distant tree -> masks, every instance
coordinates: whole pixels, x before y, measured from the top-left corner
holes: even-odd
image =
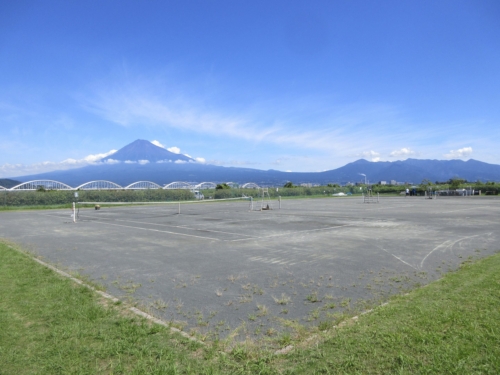
[[[225,183],[221,183],[223,184],[217,184],[216,189],[216,190],[231,189],[231,187]]]
[[[44,186],[42,185],[38,185],[36,191],[39,192],[46,192],[46,190]]]
[[[433,184],[430,180],[426,179],[423,179],[421,183],[421,185],[428,186],[434,185]]]
[[[286,188],[291,188],[295,187],[292,182],[288,182],[286,183],[285,183],[283,187]]]
[[[333,184],[329,183],[328,185],[327,183],[327,187],[332,187],[334,188],[341,187],[337,184]]]
[[[453,178],[448,181],[449,187],[452,189],[457,189],[459,188],[461,184],[465,183],[465,180],[457,178]]]

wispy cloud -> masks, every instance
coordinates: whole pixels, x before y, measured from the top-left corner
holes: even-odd
[[[466,147],[456,150],[450,150],[450,152],[446,154],[444,154],[444,157],[448,159],[457,159],[469,157],[472,153],[473,151],[472,147]]]
[[[392,151],[389,155],[391,158],[398,157],[407,157],[415,155],[417,153],[409,148],[400,148],[402,149]]]
[[[411,109],[399,108],[387,103],[365,102],[347,103],[338,96],[285,97],[267,95],[258,95],[244,106],[227,96],[223,102],[217,95],[206,95],[200,93],[199,86],[191,87],[172,77],[152,80],[136,79],[128,71],[126,78],[106,83],[94,88],[81,102],[85,109],[112,123],[126,127],[157,127],[163,131],[184,133],[198,138],[209,137],[224,142],[241,143],[243,149],[248,147],[259,148],[270,146],[263,153],[273,152],[272,160],[287,154],[298,156],[315,154],[314,158],[300,165],[292,164],[282,164],[283,169],[291,167],[295,170],[331,169],[352,161],[353,157],[362,157],[372,161],[378,161],[415,156],[430,158],[441,158],[445,151],[454,148],[456,144],[463,144],[463,132],[449,132],[450,128],[469,128],[472,120],[454,124],[441,121],[421,123],[407,116]],[[492,159],[492,147],[481,149],[481,155],[486,154]],[[432,129],[434,130],[414,132],[409,136],[408,129]],[[182,153],[176,145],[168,148],[169,151]],[[485,143],[468,138],[472,145]],[[245,156],[234,155],[235,159]]]
[[[91,154],[81,159],[71,159],[73,158],[66,159],[60,162],[54,162],[48,161],[31,164],[11,164],[7,163],[0,166],[0,176],[5,177],[13,177],[22,175],[35,174],[56,170],[64,170],[81,167],[88,165],[107,164],[115,164],[120,162],[116,160],[109,159],[104,162],[100,160],[115,153],[118,150],[111,150],[104,153]]]
[[[113,123],[126,127],[141,126],[154,126],[222,138],[226,137],[258,143],[276,144],[285,147],[295,147],[303,150],[310,149],[349,154],[355,149],[358,153],[370,148],[371,144],[406,136],[405,132],[397,133],[401,119],[395,109],[385,105],[326,105],[328,98],[321,99],[322,105],[311,99],[295,100],[294,104],[287,101],[281,103],[261,98],[261,102],[250,103],[246,109],[234,110],[230,105],[218,106],[199,98],[190,96],[188,99],[175,93],[165,93],[163,89],[149,83],[136,82],[123,86],[106,85],[90,94],[82,103],[86,109]],[[366,136],[366,128],[377,128],[377,132],[370,131],[370,137]],[[177,146],[166,148],[172,152],[181,153]],[[326,113],[324,107],[329,108]]]

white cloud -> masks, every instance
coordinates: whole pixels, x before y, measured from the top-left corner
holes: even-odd
[[[137,162],[141,165],[144,165],[149,163],[149,160],[140,160]]]
[[[455,159],[464,158],[470,156],[472,153],[473,152],[472,147],[466,147],[456,150],[450,150],[450,152],[446,154],[444,154],[444,157],[448,159]]]
[[[376,162],[380,161],[380,153],[379,153],[372,150],[368,151],[365,151],[357,155],[374,162]]]
[[[115,164],[120,162],[111,158],[104,162],[100,160],[113,154],[118,150],[111,150],[107,152],[89,155],[81,159],[68,158],[60,162],[55,162],[47,161],[31,164],[6,164],[0,165],[0,176],[5,177],[13,177],[25,175],[42,173],[57,170],[65,170],[89,165],[108,164]]]
[[[198,158],[195,158],[196,162],[200,163],[204,163],[202,164],[206,163],[206,162],[205,158],[200,157],[196,157]]]
[[[167,148],[167,150],[171,152],[176,154],[180,154],[180,148],[179,148],[175,146],[172,147]]]
[[[134,164],[138,162],[135,161],[127,160],[126,159],[125,164]]]
[[[412,155],[416,155],[416,152],[412,150],[409,148],[401,148],[400,150],[396,150],[392,151],[389,155],[391,157],[407,157]]]
[[[176,160],[175,163],[177,164],[181,164],[188,163],[186,161],[182,160]]]
[[[79,162],[94,163],[99,161],[100,160],[117,152],[117,150],[110,150],[109,152],[105,153],[92,154],[87,156],[80,161],[76,161]],[[70,159],[68,160],[72,160],[74,159]]]
[[[164,148],[166,147],[159,142],[160,141],[154,140],[152,141],[151,142],[151,143],[159,147]]]

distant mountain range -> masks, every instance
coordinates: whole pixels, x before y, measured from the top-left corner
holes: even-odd
[[[239,183],[254,182],[260,185],[280,186],[289,181],[295,184],[306,183],[318,184],[355,182],[364,181],[364,173],[372,184],[383,180],[389,183],[393,180],[400,182],[420,183],[424,179],[431,181],[445,181],[456,177],[472,181],[500,181],[500,165],[490,164],[471,159],[467,161],[455,160],[426,160],[410,159],[392,162],[372,162],[362,159],[355,161],[337,169],[321,172],[285,172],[274,170],[262,170],[246,168],[226,167],[198,163],[186,155],[173,153],[144,140],[137,140],[104,159],[103,163],[70,170],[48,172],[40,174],[12,178],[24,182],[32,180],[45,179],[60,181],[74,187],[90,181],[99,180],[108,180],[123,186],[139,181],[151,181],[161,185],[175,181],[198,182],[208,181],[215,182],[234,182]]]
[[[20,181],[8,179],[0,179],[0,186],[6,188],[11,188],[21,183]]]

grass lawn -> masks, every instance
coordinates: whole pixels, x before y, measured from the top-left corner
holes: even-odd
[[[403,296],[395,297],[387,304],[346,323],[343,327],[330,329],[324,332],[310,331],[299,339],[291,338],[285,342],[294,346],[287,354],[278,355],[264,343],[249,343],[229,346],[226,342],[199,344],[172,332],[166,327],[155,325],[128,312],[123,305],[110,303],[87,288],[80,286],[33,261],[29,255],[13,249],[13,245],[0,242],[0,374],[270,374],[500,374],[500,254],[474,262],[465,263],[457,272],[450,273],[438,281]]]

